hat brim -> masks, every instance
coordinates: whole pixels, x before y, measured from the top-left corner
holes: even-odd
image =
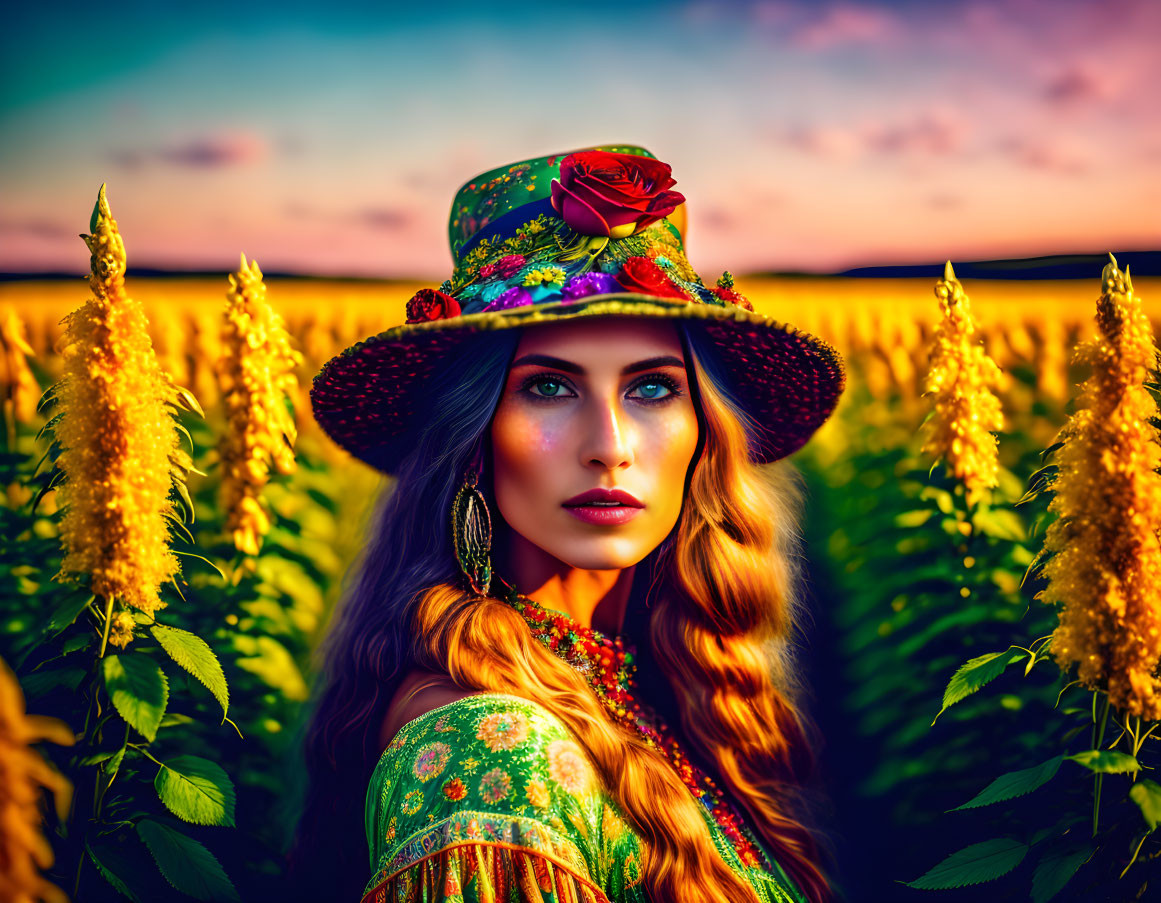
[[[378,470],[393,475],[412,446],[424,401],[420,391],[468,338],[479,333],[598,316],[640,316],[697,322],[717,349],[734,395],[757,430],[750,455],[759,463],[770,463],[798,450],[833,412],[846,381],[842,357],[829,343],[796,328],[734,305],[703,304],[625,292],[528,305],[397,326],[349,347],[328,362],[314,378],[310,397],[316,421],[338,445]]]

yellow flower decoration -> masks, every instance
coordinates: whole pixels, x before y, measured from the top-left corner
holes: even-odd
[[[991,433],[1003,429],[1003,416],[999,400],[990,389],[1001,382],[1001,372],[975,337],[977,330],[968,299],[948,260],[943,278],[934,289],[944,316],[937,329],[930,355],[931,364],[926,378],[925,393],[934,395],[934,412],[930,426],[930,436],[921,449],[945,460],[951,473],[965,485],[970,506],[985,490],[998,485],[998,454],[996,437]]]
[[[523,286],[534,286],[542,284],[552,284],[563,285],[565,278],[565,272],[562,268],[554,266],[546,266],[531,271],[525,275],[523,282]]]
[[[1157,404],[1144,384],[1158,364],[1151,322],[1134,295],[1128,271],[1120,272],[1114,259],[1102,271],[1103,292],[1097,303],[1096,325],[1100,334],[1076,347],[1075,360],[1091,367],[1091,376],[1082,384],[1076,410],[1058,436],[1064,443],[1055,456],[1059,468],[1049,509],[1061,515],[1046,530],[1044,550],[1055,553],[1043,569],[1049,582],[1040,595],[1046,602],[1060,604],[1060,619],[1052,640],[1052,653],[1062,670],[1078,663],[1078,678],[1085,687],[1107,689],[1110,704],[1128,713],[1152,720],[1161,719],[1161,686],[1155,674],[1161,655],[1161,551],[1157,539],[1161,524],[1161,450],[1151,419],[1159,415]]]
[[[59,529],[65,550],[60,576],[83,573],[91,576],[91,592],[105,600],[110,612],[113,598],[149,613],[165,606],[158,588],[181,570],[169,546],[166,516],[176,516],[171,499],[171,460],[192,463],[180,442],[172,412],[173,386],[158,366],[142,305],[127,296],[124,282],[126,252],[102,185],[90,225],[93,234],[82,236],[91,251],[91,285],[94,297],[68,316],[64,338],[64,376],[54,389],[60,418],[53,433],[63,450],[57,462],[66,477],[59,487],[64,515]]]
[[[240,270],[229,277],[230,290],[222,328],[222,354],[218,363],[218,377],[229,423],[219,450],[223,471],[221,490],[222,505],[228,513],[227,528],[237,549],[247,555],[258,555],[262,537],[271,525],[260,498],[272,467],[283,475],[295,471],[293,444],[297,437],[295,422],[285,400],[297,390],[296,367],[302,363],[302,355],[292,348],[283,322],[268,303],[262,274],[256,262],[248,264],[243,253]]]
[[[529,801],[534,807],[542,809],[547,808],[550,802],[550,795],[547,787],[543,782],[538,779],[531,779],[526,786],[526,796]]]

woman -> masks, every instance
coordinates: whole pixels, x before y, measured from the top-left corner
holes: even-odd
[[[295,887],[308,889],[322,862],[328,874],[311,892],[345,900],[362,890],[368,900],[822,901],[830,892],[800,797],[813,756],[788,645],[798,619],[793,558],[798,490],[783,468],[761,468],[797,450],[831,413],[843,388],[843,364],[830,345],[754,314],[727,274],[709,289],[690,268],[682,248],[683,208],[668,167],[638,147],[604,147],[527,161],[482,175],[459,190],[449,222],[456,272],[438,291],[423,289],[408,303],[408,323],[352,347],[326,365],[312,390],[316,419],[341,446],[397,480],[384,499],[355,583],[322,645],[324,679],[305,741],[310,785],[290,864]]]

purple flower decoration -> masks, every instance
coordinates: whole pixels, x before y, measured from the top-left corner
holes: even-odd
[[[600,272],[591,272],[572,277],[562,289],[563,299],[575,300],[592,295],[614,293],[623,291],[622,287],[611,274]]]
[[[485,307],[482,311],[495,311],[532,304],[533,300],[532,294],[524,286],[514,286],[506,291]]]

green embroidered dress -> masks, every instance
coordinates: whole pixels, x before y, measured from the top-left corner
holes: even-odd
[[[645,903],[648,899],[642,881],[640,840],[601,785],[597,773],[567,727],[538,703],[507,694],[481,693],[432,710],[404,725],[377,762],[366,795],[365,825],[373,872],[365,887],[364,903],[451,901],[469,903],[573,903]],[[774,869],[745,864],[705,806],[698,806],[720,853],[729,866],[749,881],[761,903],[806,903],[799,890],[763,848],[759,850]]]

